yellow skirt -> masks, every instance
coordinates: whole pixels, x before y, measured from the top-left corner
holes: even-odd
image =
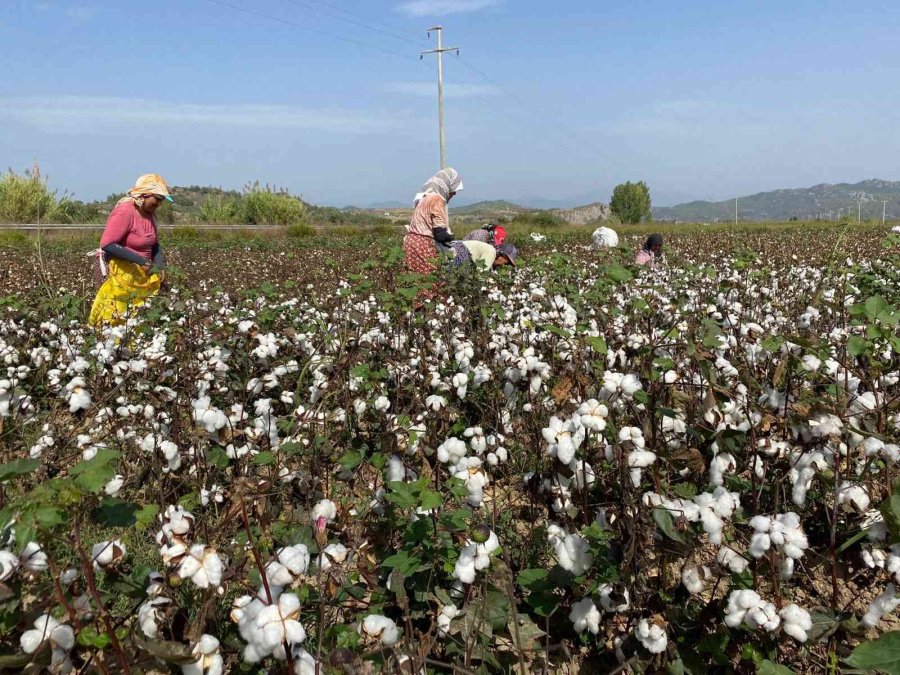
[[[109,275],[99,290],[94,301],[88,322],[95,327],[106,325],[119,325],[124,324],[129,309],[142,305],[150,297],[157,294],[160,288],[161,280],[157,274],[150,274],[135,263],[114,259],[109,260]]]

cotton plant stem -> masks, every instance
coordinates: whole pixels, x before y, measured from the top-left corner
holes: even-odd
[[[75,546],[79,556],[91,596],[96,604],[97,609],[118,659],[123,672],[127,675],[131,673],[126,656],[119,641],[114,628],[97,589],[95,577],[93,571],[93,564],[86,554],[82,545],[80,534],[80,523],[76,522],[74,532]]]

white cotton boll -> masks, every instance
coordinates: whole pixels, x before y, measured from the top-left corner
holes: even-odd
[[[221,584],[221,580],[224,569],[224,565],[221,559],[213,548],[207,547],[202,544],[195,544],[190,547],[186,556],[182,560],[177,571],[180,578],[189,579],[199,588],[204,589],[212,587],[216,588]]]
[[[752,537],[748,552],[756,558],[762,557],[767,553],[771,546],[771,540],[769,535],[763,532],[756,532]]]
[[[771,632],[777,629],[781,622],[781,620],[773,603],[762,602],[759,606],[748,610],[744,620],[747,625],[751,628],[761,628],[767,631]]]
[[[118,538],[112,540],[100,542],[92,546],[91,555],[94,569],[97,570],[108,568],[118,563],[126,555],[126,548]]]
[[[11,578],[15,573],[19,566],[19,557],[7,550],[0,550],[0,582],[3,582]]]
[[[106,484],[104,491],[107,496],[116,496],[124,485],[124,476],[118,474]]]
[[[390,401],[386,396],[382,395],[377,398],[374,403],[374,408],[378,411],[383,413],[390,409]]]
[[[647,619],[641,619],[635,630],[635,635],[644,647],[652,654],[659,654],[665,652],[667,645],[667,636],[665,630],[654,623],[650,623]]]
[[[578,413],[581,423],[586,429],[597,432],[603,431],[606,426],[606,419],[609,414],[607,406],[594,399],[591,399],[581,404],[578,409]]]
[[[379,641],[383,647],[391,647],[399,641],[399,630],[395,622],[391,619],[382,615],[368,615],[360,626],[360,634]]]
[[[837,503],[850,509],[854,509],[862,514],[868,509],[870,502],[869,496],[863,487],[858,485],[853,484],[847,481],[843,481],[837,491]]]
[[[288,645],[302,643],[306,638],[305,630],[298,620],[300,613],[301,600],[294,594],[286,594],[279,596],[277,604],[266,606],[259,610],[255,620],[256,628],[261,632],[259,645],[270,652],[281,646],[285,641]]]
[[[461,458],[465,457],[467,453],[467,447],[465,443],[459,439],[454,437],[450,437],[441,444],[437,449],[437,456],[439,461],[446,464],[457,464]]]
[[[784,607],[779,613],[782,620],[782,625],[784,632],[800,642],[805,643],[808,638],[808,633],[812,628],[812,622],[809,612],[793,603]]]
[[[310,519],[314,523],[321,517],[325,519],[326,523],[333,523],[337,514],[337,508],[335,503],[329,499],[322,499],[312,508]]]
[[[684,586],[690,593],[695,594],[702,592],[706,585],[706,579],[710,577],[711,573],[708,567],[704,566],[699,567],[695,566],[686,566],[682,572],[682,582]]]
[[[554,546],[557,560],[561,567],[577,576],[584,574],[590,567],[592,563],[592,557],[588,541],[579,534],[568,534],[562,539],[557,541]]]
[[[270,586],[272,585],[279,586],[289,586],[293,581],[293,575],[286,567],[279,562],[271,561],[265,567],[266,577]]]
[[[573,603],[569,616],[570,621],[572,621],[575,631],[580,633],[586,631],[596,635],[599,631],[601,616],[599,611],[594,602],[589,598],[585,598],[577,602]]]
[[[717,487],[724,485],[724,477],[726,472],[735,470],[737,466],[736,461],[733,456],[727,453],[720,453],[715,456],[710,463],[709,469],[710,477],[710,485]]]
[[[47,555],[38,543],[30,541],[25,547],[19,555],[19,565],[25,570],[29,572],[43,572],[48,566]]]
[[[445,638],[449,636],[451,622],[460,614],[460,610],[454,605],[445,605],[441,610],[437,617],[438,636],[441,638]]]
[[[316,562],[318,566],[322,571],[327,571],[336,565],[340,565],[347,561],[349,555],[349,551],[344,545],[337,543],[326,545]]]
[[[883,592],[872,601],[863,617],[860,624],[867,628],[873,628],[881,621],[882,617],[894,611],[900,603],[900,597],[897,597],[896,589],[893,584],[888,584]]]
[[[595,483],[596,478],[595,473],[591,465],[583,460],[574,459],[569,463],[568,467],[572,472],[572,485],[576,489],[581,490],[591,486]]]
[[[396,455],[392,455],[387,462],[386,471],[386,482],[400,482],[406,480],[406,469],[401,459]]]
[[[293,647],[294,669],[294,675],[321,675],[322,671],[318,663],[312,655],[305,650],[296,646]]]
[[[460,399],[464,399],[467,393],[468,381],[468,375],[464,373],[456,373],[452,379],[452,386],[456,388],[456,394]]]
[[[45,613],[34,622],[34,629],[24,632],[20,639],[20,645],[25,653],[30,654],[35,653],[45,640],[49,640],[53,648],[67,652],[73,648],[75,643],[74,633],[71,627],[60,623],[49,615]]]
[[[470,584],[474,582],[476,573],[475,563],[476,549],[475,544],[469,544],[461,549],[460,553],[454,568],[453,576],[461,582],[465,584]]]
[[[437,412],[447,405],[447,400],[444,396],[436,395],[429,395],[426,399],[426,407],[432,411]]]
[[[164,618],[163,611],[166,606],[171,604],[171,599],[164,597],[147,598],[140,606],[137,613],[139,626],[144,635],[152,639],[157,637],[159,632],[159,628]]]
[[[721,547],[717,555],[717,559],[718,563],[733,573],[740,574],[744,572],[749,565],[749,561],[745,558],[733,550],[727,547]]]

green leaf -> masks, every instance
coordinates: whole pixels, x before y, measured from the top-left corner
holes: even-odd
[[[666,664],[666,671],[667,675],[686,675],[685,667],[683,662],[680,658],[677,660]]]
[[[730,636],[725,632],[708,635],[701,639],[696,648],[698,652],[709,654],[717,665],[724,666],[729,664],[729,658],[725,651],[730,641]]]
[[[276,460],[275,456],[271,452],[265,451],[266,452],[261,452],[254,456],[251,461],[252,464],[262,466],[266,466],[274,464]]]
[[[218,446],[211,446],[207,451],[207,461],[212,465],[220,469],[226,469],[230,464],[230,460],[222,447]]]
[[[868,341],[860,336],[853,335],[849,338],[847,344],[848,353],[853,357],[857,357],[867,352],[870,346]]]
[[[278,449],[282,453],[288,455],[294,455],[299,454],[303,452],[305,448],[301,443],[293,442],[289,442],[280,445]]]
[[[92,518],[99,524],[114,527],[128,527],[134,525],[137,521],[136,514],[139,509],[137,504],[132,503],[117,499],[105,499],[101,503],[92,513]]]
[[[527,603],[532,607],[538,615],[546,617],[551,616],[558,606],[562,598],[556,594],[546,591],[530,593],[526,599]]]
[[[443,502],[443,498],[442,495],[429,489],[426,489],[422,491],[420,498],[421,500],[420,505],[422,509],[429,510],[439,508]]]
[[[782,665],[773,662],[769,660],[763,660],[758,664],[757,671],[757,675],[794,675],[794,671]]]
[[[608,350],[607,344],[604,338],[600,336],[596,336],[594,337],[588,337],[586,340],[587,345],[597,353],[603,355],[607,354]]]
[[[671,491],[677,496],[683,499],[691,499],[697,495],[697,486],[692,483],[681,483],[670,486]]]
[[[891,631],[883,634],[875,641],[864,642],[857,646],[848,658],[847,663],[855,668],[880,671],[889,675],[900,675],[900,631]]]
[[[885,499],[880,506],[879,509],[891,534],[891,542],[894,543],[900,540],[900,492],[894,492],[891,496]]]
[[[408,552],[404,551],[400,552],[387,558],[382,564],[384,567],[398,570],[402,575],[407,576],[415,572],[421,563],[421,559],[414,556],[410,556]]]
[[[508,596],[504,593],[492,590],[487,592],[484,604],[485,618],[494,630],[500,630],[507,626],[510,618],[510,601]]]
[[[865,310],[868,317],[873,320],[879,317],[879,315],[889,309],[888,303],[880,296],[876,295],[868,298],[865,302]]]
[[[365,456],[363,452],[351,450],[339,458],[338,462],[343,469],[347,471],[351,471],[362,463]]]
[[[519,573],[516,583],[521,587],[530,589],[539,585],[546,580],[549,574],[549,570],[542,568],[529,568],[531,569],[526,569]]]
[[[120,453],[103,447],[92,459],[77,464],[69,471],[75,478],[75,483],[84,490],[95,493],[100,492],[115,475],[115,471],[111,464],[119,457]]]
[[[806,643],[810,644],[824,641],[831,637],[837,631],[840,626],[840,622],[838,618],[832,611],[825,609],[821,609],[810,612],[812,627],[807,633],[808,638]]]
[[[94,629],[90,627],[86,627],[77,634],[77,643],[85,647],[91,647],[102,650],[108,646],[110,639],[106,633],[99,633]]]
[[[19,459],[9,463],[0,465],[0,482],[5,481],[15,476],[25,475],[37,469],[41,464],[39,460],[33,459]]]
[[[617,264],[607,265],[604,271],[605,274],[610,280],[622,283],[631,281],[634,277],[631,271],[620,265]]]
[[[673,517],[666,508],[656,507],[653,511],[653,517],[654,521],[662,532],[669,538],[684,544],[682,534],[676,530]]]

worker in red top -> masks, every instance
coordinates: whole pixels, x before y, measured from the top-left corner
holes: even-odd
[[[165,259],[159,243],[154,214],[163,201],[172,201],[168,185],[162,177],[156,174],[146,174],[139,178],[123,199],[118,202],[108,218],[100,244],[103,257],[109,264],[109,275],[97,293],[88,322],[95,326],[122,324],[130,308],[144,303],[146,299],[157,293],[165,277]]]
[[[506,238],[506,233],[505,229],[502,225],[498,225],[491,223],[483,225],[480,229],[468,233],[463,239],[463,241],[479,241],[491,244],[497,247],[503,244]]]

